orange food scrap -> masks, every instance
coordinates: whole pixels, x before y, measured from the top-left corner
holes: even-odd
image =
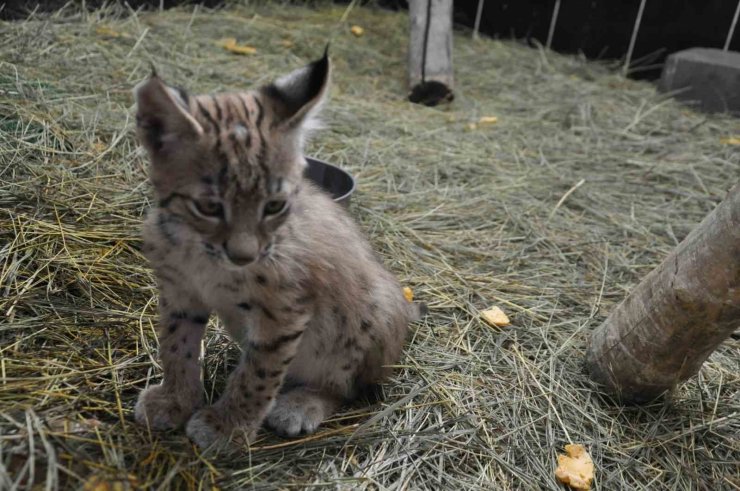
[[[727,137],[719,139],[721,144],[730,145],[740,145],[740,137]]]
[[[99,154],[106,150],[108,148],[106,144],[98,141],[99,142],[94,142],[91,146],[94,152]]]
[[[565,446],[566,455],[562,454],[558,455],[558,466],[555,473],[558,480],[574,489],[579,490],[588,491],[594,478],[594,465],[590,456],[582,445],[578,444],[569,444]]]
[[[414,297],[413,290],[409,287],[404,287],[403,290],[403,294],[405,298],[408,302],[412,302]]]
[[[140,488],[139,483],[136,477],[132,474],[127,474],[129,475],[112,478],[107,478],[97,475],[90,476],[83,485],[82,490],[85,491],[127,491]]]
[[[47,420],[47,424],[50,430],[54,432],[70,434],[89,433],[95,432],[97,430],[104,424],[95,418],[80,419],[80,420],[61,417]]]
[[[471,131],[476,130],[481,127],[495,125],[499,121],[497,116],[481,116],[477,122],[471,122],[467,124],[467,129]]]
[[[96,33],[99,35],[113,38],[124,37],[130,37],[127,35],[119,32],[109,27],[105,26],[98,26],[96,29]]]
[[[492,326],[497,327],[504,327],[510,325],[510,321],[507,315],[503,311],[502,309],[497,306],[494,306],[490,308],[481,312],[480,314],[484,321],[485,321]]]
[[[218,42],[218,45],[222,47],[228,51],[235,54],[246,55],[251,55],[257,53],[257,49],[251,46],[238,44],[236,38],[224,38]]]
[[[363,35],[364,34],[364,30],[361,26],[357,25],[353,25],[350,29],[351,33],[357,37],[359,37]]]
[[[479,119],[478,124],[481,125],[489,125],[496,124],[498,121],[498,117],[494,116],[484,116]]]

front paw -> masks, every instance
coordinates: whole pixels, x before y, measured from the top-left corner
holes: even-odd
[[[161,385],[146,388],[141,392],[135,407],[134,412],[136,422],[156,430],[168,430],[178,428],[184,424],[201,404],[201,398],[192,398],[195,400],[188,400]]]
[[[186,426],[186,434],[199,448],[213,448],[219,450],[234,449],[246,445],[255,440],[256,430],[250,429],[232,424],[221,414],[213,407],[208,407],[197,412],[191,417]]]

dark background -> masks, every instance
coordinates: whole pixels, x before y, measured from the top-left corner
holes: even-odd
[[[647,0],[632,58],[631,75],[641,78],[657,78],[667,54],[692,47],[705,47],[722,48],[738,3],[738,0]],[[562,0],[554,34],[552,48],[558,52],[581,53],[592,59],[625,59],[641,0]],[[504,38],[515,38],[545,44],[556,0],[485,0],[480,30],[488,35]],[[470,26],[474,23],[478,0],[456,0],[454,5],[457,22]],[[740,49],[740,26],[737,26],[730,47],[733,51]]]
[[[695,46],[722,48],[737,5],[737,0],[647,0],[632,60],[630,75],[639,78],[658,78],[665,56],[670,53]],[[613,60],[624,59],[641,0],[562,0],[552,46],[554,50],[567,53],[582,53],[590,59]],[[555,0],[485,0],[480,29],[481,33],[495,37],[520,39],[531,44],[545,44],[553,11]],[[0,0],[5,6],[0,15],[2,19],[22,18],[35,8],[44,11],[55,10],[66,4],[65,0]],[[455,23],[471,27],[474,23],[478,0],[454,0]],[[373,4],[395,9],[407,9],[407,0],[365,0],[364,4]],[[224,0],[206,0],[199,2],[176,0],[161,0],[165,8],[176,5],[198,3],[211,7],[221,5]],[[127,0],[132,9],[144,6],[160,7],[160,0]],[[738,28],[730,47],[735,50],[740,50],[740,28]],[[104,0],[87,0],[86,4],[90,9],[100,6]],[[293,0],[297,3],[312,3],[308,1]]]

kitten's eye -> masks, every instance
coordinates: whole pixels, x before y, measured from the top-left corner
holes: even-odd
[[[217,201],[213,200],[205,200],[201,201],[195,200],[191,201],[192,206],[197,214],[205,217],[214,218],[219,218],[223,216],[223,207],[221,203]]]
[[[286,200],[274,200],[266,203],[264,207],[264,213],[267,217],[267,215],[274,215],[279,213],[285,209],[286,204]]]

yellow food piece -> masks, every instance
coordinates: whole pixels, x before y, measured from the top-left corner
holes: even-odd
[[[102,425],[100,421],[94,418],[90,418],[79,420],[73,419],[69,419],[61,417],[47,420],[47,423],[50,429],[54,432],[71,434],[80,433],[89,433],[94,432],[99,429]]]
[[[495,124],[498,122],[498,118],[495,116],[484,116],[479,119],[478,124],[483,125],[490,125]]]
[[[569,486],[574,489],[588,491],[594,478],[594,465],[590,456],[582,445],[578,444],[570,444],[565,446],[565,450],[568,455],[558,454],[558,466],[555,472],[556,478],[561,482]]]
[[[721,144],[730,145],[740,145],[740,137],[727,137],[719,139]]]
[[[351,33],[357,37],[361,37],[364,33],[364,29],[360,26],[356,25],[353,25],[350,29]]]
[[[119,478],[104,478],[100,476],[94,475],[88,478],[82,487],[83,491],[127,491],[140,488],[137,478],[132,474],[130,474]]]
[[[98,35],[116,38],[121,37],[129,37],[109,27],[105,26],[99,26],[96,28],[96,32]]]
[[[481,312],[481,317],[489,324],[495,327],[504,327],[510,325],[510,321],[507,315],[503,311],[502,309],[497,306],[494,306],[490,308]]]
[[[218,42],[218,45],[231,52],[236,54],[245,55],[249,55],[257,53],[257,49],[253,47],[246,45],[242,45],[238,44],[236,38],[224,38]]]
[[[229,46],[233,46],[237,44],[237,42],[235,38],[223,38],[216,42],[216,45],[220,46],[224,48],[228,49]]]
[[[412,302],[414,297],[413,290],[409,287],[404,287],[403,290],[403,294],[405,298],[408,302]]]
[[[92,145],[92,150],[97,153],[101,153],[107,149],[107,145],[101,142],[94,142]]]

